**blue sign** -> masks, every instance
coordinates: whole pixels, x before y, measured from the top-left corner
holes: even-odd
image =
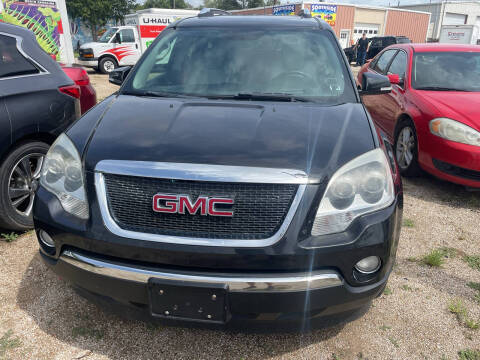
[[[273,8],[273,15],[295,15],[295,4],[289,4],[285,5],[275,6]]]

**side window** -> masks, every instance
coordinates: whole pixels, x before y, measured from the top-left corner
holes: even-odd
[[[134,31],[131,29],[122,29],[120,33],[122,43],[131,43],[135,42],[135,40]]]
[[[17,40],[13,37],[4,35],[0,35],[0,79],[9,77],[36,74],[40,72],[38,68],[36,67],[27,59],[21,54],[17,47]]]
[[[407,56],[405,52],[400,50],[392,62],[389,68],[388,73],[391,74],[398,74],[402,80],[405,78],[406,67],[407,63]]]
[[[395,49],[393,50],[388,50],[383,53],[382,53],[380,57],[376,63],[374,70],[378,72],[378,73],[385,74],[388,65],[395,54],[397,50]]]

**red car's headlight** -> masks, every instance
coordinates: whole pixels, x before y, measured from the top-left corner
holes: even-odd
[[[445,118],[437,118],[430,121],[429,126],[431,133],[435,135],[451,141],[457,142],[470,145],[480,146],[480,132],[460,122],[451,119]]]

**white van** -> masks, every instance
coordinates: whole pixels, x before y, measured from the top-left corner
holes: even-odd
[[[474,25],[444,25],[441,29],[439,43],[461,44],[477,45],[479,41],[479,30],[478,26]]]
[[[134,65],[143,53],[165,27],[179,19],[197,15],[199,11],[195,10],[167,9],[146,9],[126,16],[125,21],[126,25],[111,27],[101,36],[97,42],[86,43],[80,47],[77,63],[86,67],[98,68],[103,73],[108,73],[119,66]]]

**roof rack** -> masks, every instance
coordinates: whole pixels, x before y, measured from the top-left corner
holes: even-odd
[[[198,15],[198,17],[208,17],[217,16],[222,15],[220,16],[232,15],[230,12],[219,9],[211,8],[205,8],[201,9]]]
[[[299,12],[298,16],[302,17],[303,18],[312,18],[312,17],[311,13],[309,9],[301,9]]]

